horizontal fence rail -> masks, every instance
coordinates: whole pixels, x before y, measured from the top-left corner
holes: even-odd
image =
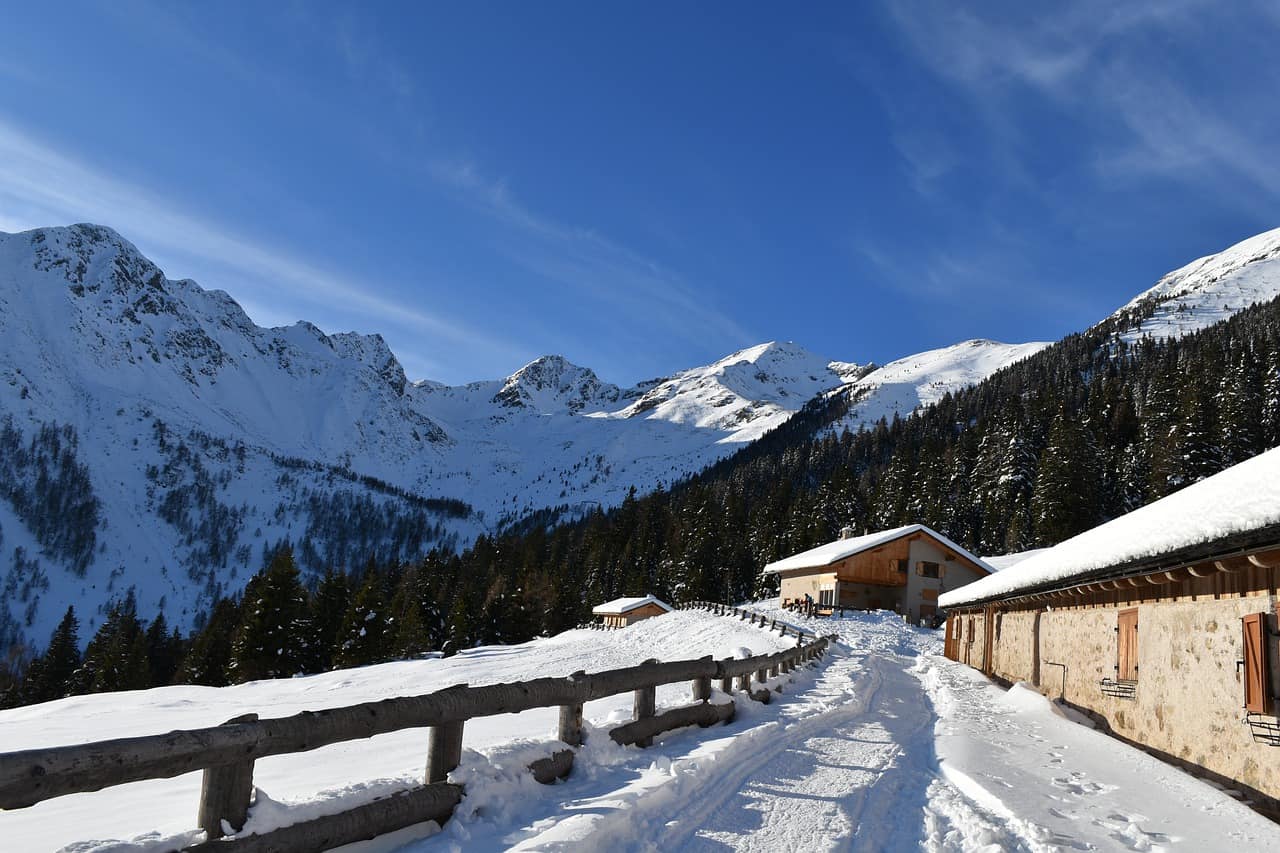
[[[572,748],[583,744],[582,715],[585,702],[629,692],[634,693],[634,721],[613,728],[608,734],[617,744],[650,746],[655,735],[689,725],[709,726],[733,718],[734,703],[710,703],[713,680],[728,694],[735,685],[754,699],[769,702],[770,692],[763,683],[824,655],[830,639],[801,631],[798,646],[771,654],[716,661],[711,657],[662,663],[654,660],[622,669],[483,686],[457,685],[423,695],[387,699],[263,720],[250,713],[218,726],[68,746],[41,748],[0,754],[0,809],[24,808],[49,799],[143,780],[169,778],[199,770],[204,772],[197,825],[206,831],[207,841],[188,850],[324,850],[430,820],[445,821],[463,794],[461,786],[446,783],[447,776],[460,762],[464,725],[467,719],[559,706],[558,739]],[[226,824],[235,832],[244,826],[253,794],[253,762],[264,757],[301,752],[405,729],[429,727],[425,785],[345,811],[261,834],[222,840]],[[550,782],[568,775],[573,765],[573,749],[562,749],[529,765],[537,781]],[[657,686],[690,681],[695,705],[654,712]]]

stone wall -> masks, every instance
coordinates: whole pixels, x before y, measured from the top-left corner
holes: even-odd
[[[1097,714],[1117,735],[1237,781],[1280,800],[1280,748],[1257,743],[1243,720],[1243,684],[1236,663],[1243,657],[1241,617],[1253,612],[1276,613],[1273,595],[1190,601],[1177,601],[1108,607],[1005,611],[991,618],[994,639],[990,671],[1001,679],[1034,683],[1046,694]],[[1131,606],[1138,606],[1138,679],[1132,699],[1105,695],[1099,682],[1116,677],[1118,612]],[[978,611],[969,664],[982,668],[984,614]],[[1273,635],[1267,639],[1273,694],[1280,674],[1280,650]],[[957,613],[962,633],[956,656],[965,662],[969,614]],[[1267,624],[1275,630],[1273,615]]]

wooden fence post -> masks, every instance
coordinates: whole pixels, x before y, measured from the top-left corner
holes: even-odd
[[[738,676],[738,689],[750,695],[751,672],[744,672]]]
[[[709,700],[711,693],[711,677],[699,677],[692,682],[692,696],[695,702],[705,702]]]
[[[656,687],[651,686],[639,688],[634,691],[633,715],[635,720],[651,717],[655,715],[656,703]],[[647,737],[637,740],[636,745],[645,748],[651,746],[653,741],[652,737]]]
[[[562,705],[559,709],[558,739],[568,745],[575,747],[581,746],[583,742],[582,733],[583,707],[580,703],[575,705]]]
[[[732,686],[733,678],[729,675],[722,675],[720,682],[721,690],[727,694],[732,694]],[[731,658],[726,658],[722,666],[722,672],[726,671],[723,668],[724,664],[734,659]]]
[[[464,720],[457,720],[430,727],[429,732],[426,779],[427,785],[446,781],[448,773],[457,768],[460,763],[463,739]],[[448,690],[465,689],[468,685],[464,683],[445,688]]]
[[[236,833],[244,827],[253,791],[253,779],[254,759],[242,762],[207,768],[203,771],[201,796],[198,817],[198,825],[205,830],[208,841],[222,838],[225,834],[222,828],[224,822]],[[258,721],[257,713],[249,713],[227,721],[226,725]]]

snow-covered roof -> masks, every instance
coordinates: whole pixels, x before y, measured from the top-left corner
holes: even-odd
[[[801,569],[826,567],[848,557],[915,533],[923,533],[933,538],[950,550],[954,551],[989,572],[995,571],[981,559],[941,534],[922,524],[913,524],[851,538],[834,541],[769,564],[764,567],[763,573],[775,573]]]
[[[984,562],[996,571],[1003,571],[1021,563],[1030,558],[1048,550],[1048,548],[1039,548],[1010,554],[983,557]]]
[[[671,606],[651,595],[647,595],[643,597],[626,597],[613,600],[597,606],[592,611],[593,615],[616,615],[626,613],[649,604],[654,604],[669,612],[673,610]]]
[[[1167,497],[1080,534],[996,574],[940,596],[939,606],[949,608],[1081,579],[1101,571],[1138,565],[1147,566],[1161,558],[1192,560],[1211,555],[1224,540],[1280,525],[1280,449],[1274,449],[1230,468]]]

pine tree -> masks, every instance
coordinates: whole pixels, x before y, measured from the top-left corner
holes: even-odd
[[[246,587],[240,610],[240,620],[233,635],[228,673],[233,682],[292,676],[304,671],[309,659],[312,630],[309,621],[307,594],[300,581],[291,550],[283,549],[276,553],[265,570],[254,577]]]
[[[137,615],[135,594],[130,590],[124,599],[110,606],[106,619],[86,648],[81,667],[75,677],[77,692],[99,692],[144,689],[150,686],[150,671],[147,659],[145,635]]]
[[[1040,458],[1031,509],[1035,526],[1036,544],[1043,546],[1056,544],[1095,525],[1100,519],[1099,469],[1096,450],[1087,431],[1071,414],[1062,409],[1054,420],[1044,452]]]
[[[443,650],[446,655],[451,655],[475,645],[475,631],[473,624],[475,617],[473,610],[475,598],[459,592],[455,597],[447,620],[448,634]]]
[[[372,565],[365,571],[363,580],[349,607],[338,636],[338,642],[334,655],[334,664],[336,668],[359,666],[385,661],[392,657],[392,646],[394,621],[391,615],[382,574]]]
[[[338,644],[338,636],[351,601],[351,588],[349,576],[344,572],[330,567],[318,583],[311,605],[311,623],[313,635],[311,646],[313,655],[311,668],[315,671],[327,671],[333,668],[334,654]]]
[[[78,636],[79,622],[75,615],[74,607],[68,607],[65,615],[53,633],[44,654],[32,662],[23,682],[21,694],[24,704],[38,703],[64,697],[74,692],[76,672],[81,662]]]
[[[203,629],[192,638],[187,652],[178,670],[176,680],[181,683],[196,684],[211,686],[224,686],[229,683],[227,674],[231,660],[232,637],[239,620],[239,607],[236,601],[222,597],[215,602]]]
[[[152,686],[163,686],[172,684],[185,651],[185,643],[175,628],[171,633],[162,611],[153,621],[146,632],[146,644],[149,669],[149,679]]]
[[[414,566],[403,572],[391,600],[390,612],[394,621],[390,649],[392,656],[400,658],[416,657],[431,648],[431,641],[427,630],[423,604],[421,597],[420,567]]]

